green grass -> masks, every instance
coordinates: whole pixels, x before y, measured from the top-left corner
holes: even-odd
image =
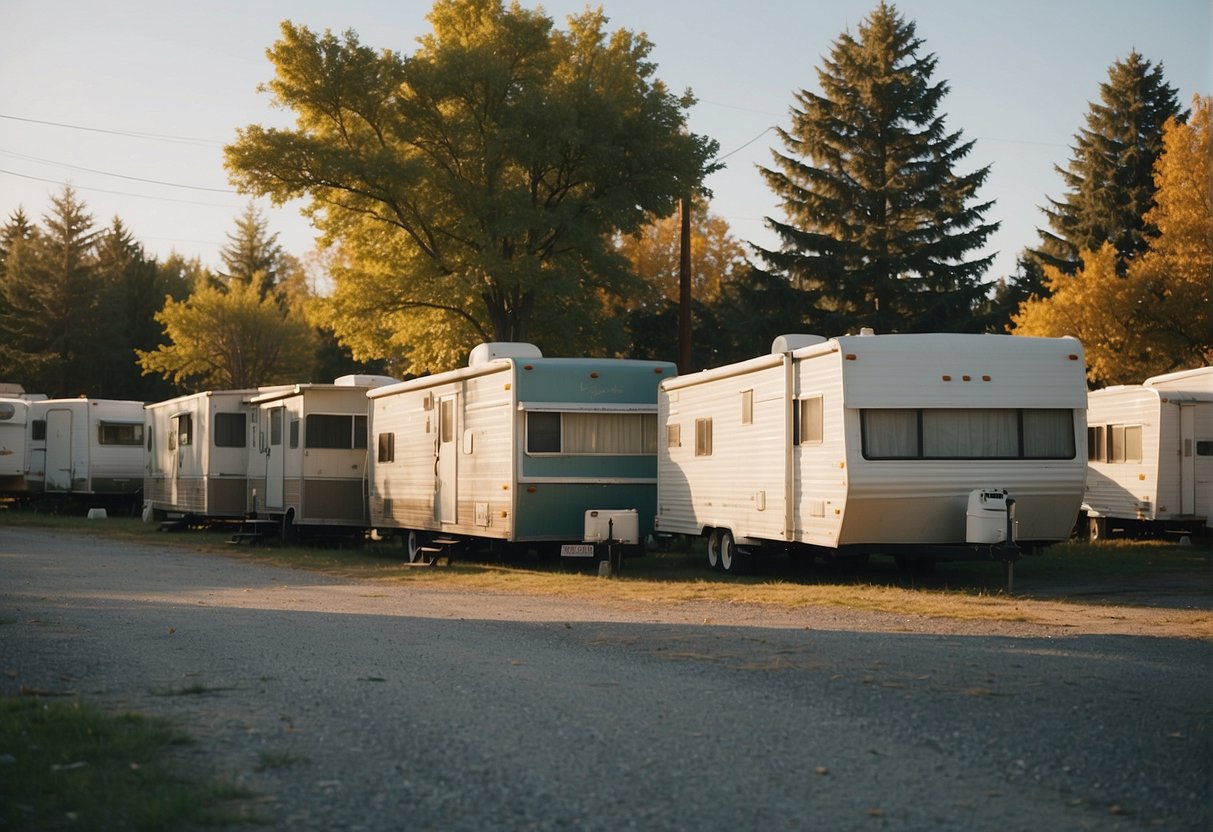
[[[33,697],[0,697],[0,753],[5,761],[0,767],[0,829],[15,830],[162,830],[204,826],[221,826],[256,820],[245,813],[249,793],[230,784],[189,772],[175,758],[175,753],[191,741],[165,721],[128,713],[109,715],[79,702],[46,701]]]

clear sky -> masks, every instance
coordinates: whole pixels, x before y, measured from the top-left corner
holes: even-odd
[[[0,213],[6,220],[19,205],[38,223],[64,184],[71,184],[101,226],[117,215],[152,254],[164,256],[173,250],[213,267],[248,199],[232,190],[222,165],[222,148],[242,125],[289,123],[256,87],[273,76],[264,51],[277,39],[281,20],[339,32],[353,29],[364,45],[411,53],[417,37],[429,31],[425,0],[207,0],[186,3],[181,0],[0,0]],[[1018,252],[1039,242],[1035,229],[1045,223],[1038,207],[1065,192],[1053,165],[1067,165],[1073,141],[1112,64],[1135,49],[1163,71],[1186,107],[1194,94],[1213,94],[1213,2],[1201,0],[903,0],[894,4],[939,61],[934,78],[951,86],[940,107],[949,127],[977,144],[958,172],[993,166],[979,199],[996,201],[985,219],[1003,224],[982,253],[998,253],[987,281],[1012,272]],[[657,73],[675,92],[690,87],[700,101],[691,112],[690,129],[717,139],[727,167],[710,178],[713,213],[726,218],[738,240],[775,245],[762,218],[779,215],[778,203],[755,168],[770,165],[776,125],[787,127],[795,90],[818,90],[816,70],[840,34],[857,26],[877,4],[876,0],[601,0],[611,27],[645,32],[653,43]],[[313,246],[313,234],[295,205],[274,210],[265,202],[262,213],[286,251],[304,258]],[[541,5],[562,25],[566,14],[584,9],[586,3],[551,0]]]

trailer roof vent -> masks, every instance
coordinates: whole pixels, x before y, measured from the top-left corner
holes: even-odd
[[[526,359],[542,358],[542,352],[533,344],[522,342],[486,342],[478,345],[470,352],[468,363],[468,367],[476,367],[485,365],[494,360],[507,358]]]
[[[384,386],[391,384],[397,383],[397,380],[391,377],[383,375],[363,374],[350,374],[341,376],[335,379],[334,384],[338,386],[342,386],[372,388]]]
[[[794,333],[777,336],[772,342],[771,349],[771,354],[779,354],[793,351],[805,347],[827,342],[825,337],[813,334],[798,334]]]

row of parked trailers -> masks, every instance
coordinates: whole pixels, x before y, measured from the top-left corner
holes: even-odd
[[[530,344],[481,344],[462,369],[405,381],[354,374],[330,384],[302,384],[197,393],[153,404],[14,396],[0,399],[0,472],[29,491],[141,492],[146,518],[256,519],[300,531],[341,528],[400,538],[411,561],[453,541],[550,548],[570,557],[599,557],[605,546],[638,547],[652,534],[703,536],[711,566],[743,572],[757,553],[774,550],[820,555],[881,553],[908,557],[1013,559],[1020,550],[1068,538],[1082,512],[1096,535],[1109,533],[1112,519],[1173,522],[1208,529],[1213,504],[1213,367],[1159,377],[1138,385],[1087,394],[1082,347],[1075,339],[950,334],[876,335],[866,332],[851,337],[782,336],[768,355],[682,377],[665,361],[545,357]],[[18,478],[11,457],[23,456]]]

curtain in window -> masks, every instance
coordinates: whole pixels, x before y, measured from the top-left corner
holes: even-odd
[[[923,411],[923,456],[927,458],[1012,458],[1018,456],[1018,435],[1017,410],[977,409],[965,410],[945,409],[941,410],[927,409]]]
[[[1023,410],[1024,455],[1026,458],[1049,459],[1072,459],[1075,453],[1073,411],[1058,409]]]
[[[913,458],[918,456],[918,418],[917,411],[912,409],[875,409],[863,411],[864,445],[864,455],[873,458]]]
[[[651,414],[565,413],[562,415],[563,431],[563,452],[571,454],[592,454],[607,455],[656,453],[656,416]]]

